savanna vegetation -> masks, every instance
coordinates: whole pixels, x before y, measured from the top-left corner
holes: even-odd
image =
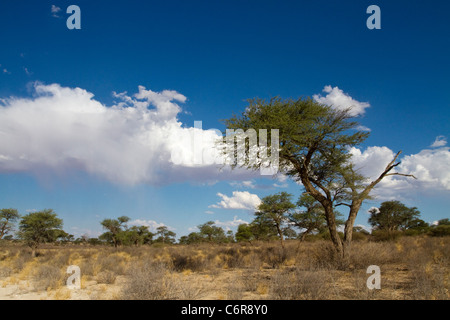
[[[371,198],[371,191],[390,175],[414,179],[412,175],[396,171],[400,151],[391,159],[386,159],[386,168],[373,179],[364,176],[352,165],[350,149],[362,143],[368,136],[368,132],[362,131],[349,110],[337,110],[309,99],[285,100],[274,98],[269,101],[252,99],[244,112],[224,121],[228,130],[234,130],[233,145],[240,139],[249,146],[248,134],[250,130],[268,143],[264,149],[245,149],[230,162],[230,166],[258,170],[268,165],[263,161],[250,161],[253,155],[270,150],[278,152],[278,171],[296,181],[303,192],[297,200],[285,191],[265,197],[256,209],[251,223],[239,225],[235,233],[208,221],[198,226],[198,231],[176,238],[176,234],[165,225],[151,231],[147,226],[129,225],[130,217],[106,218],[100,223],[104,232],[96,239],[86,235],[76,238],[63,230],[63,222],[51,208],[21,216],[15,209],[1,209],[0,216],[0,289],[7,292],[5,296],[43,294],[40,298],[67,299],[346,299],[449,299],[449,246],[450,224],[448,218],[431,225],[423,221],[417,208],[410,208],[397,201],[387,201],[370,210],[370,232],[354,223],[364,201]],[[72,291],[65,287],[68,265],[78,265],[81,271],[81,289]],[[366,269],[370,264],[381,267],[381,290],[368,290]],[[277,146],[272,145],[271,129],[279,133]],[[269,136],[261,137],[261,129],[268,130]]]
[[[13,229],[12,220],[2,215],[0,222],[10,226],[0,243],[0,292],[4,289],[3,299],[18,297],[47,299],[449,299],[448,289],[450,226],[449,219],[443,219],[431,226],[420,219],[420,212],[415,208],[409,208],[397,201],[384,202],[378,209],[372,208],[369,220],[373,228],[372,233],[360,228],[355,228],[353,249],[345,261],[339,257],[329,237],[323,210],[304,193],[293,205],[290,194],[282,193],[265,198],[250,224],[241,224],[235,233],[227,232],[210,221],[198,226],[198,230],[175,241],[175,234],[166,227],[159,227],[154,234],[143,226],[126,226],[130,218],[105,219],[101,223],[105,231],[99,238],[80,237],[76,239],[62,230],[62,221],[51,209],[27,214],[21,218],[17,215],[19,229],[13,238],[10,233]],[[382,271],[382,286],[380,290],[369,290],[366,286],[368,265],[378,265]],[[66,285],[68,265],[78,265],[81,271],[81,290],[69,290]],[[268,209],[271,204],[280,209],[274,214]]]

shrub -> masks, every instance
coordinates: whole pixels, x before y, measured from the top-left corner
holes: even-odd
[[[432,236],[437,237],[450,236],[450,225],[439,225],[431,228],[430,229],[429,234]]]
[[[168,270],[165,265],[161,264],[155,265],[145,262],[143,265],[130,268],[128,281],[123,290],[122,291],[121,298],[125,300],[146,300],[175,299],[174,292],[171,287],[171,282],[165,275]]]
[[[107,270],[99,273],[96,278],[98,283],[109,284],[114,284],[115,280],[116,280],[117,276],[114,272]]]
[[[32,276],[33,278],[35,289],[39,291],[41,290],[54,289],[58,288],[61,285],[63,285],[63,275],[60,269],[51,265],[45,264],[43,265],[39,265],[34,271]]]
[[[330,298],[330,291],[327,285],[329,281],[328,271],[304,271],[297,269],[294,270],[284,270],[276,273],[272,279],[270,289],[270,295],[271,299],[292,300],[320,300]]]
[[[372,233],[372,237],[374,241],[390,241],[397,240],[402,234],[402,232],[400,231],[379,230],[373,230]]]

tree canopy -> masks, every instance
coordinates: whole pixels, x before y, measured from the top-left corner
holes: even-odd
[[[19,237],[24,240],[32,249],[32,256],[36,256],[36,250],[40,244],[48,242],[54,242],[57,238],[66,234],[62,229],[63,221],[57,217],[57,214],[51,209],[46,209],[44,210],[30,213],[27,215],[23,216],[19,226]]]

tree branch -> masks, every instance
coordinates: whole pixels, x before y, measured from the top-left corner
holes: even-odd
[[[347,206],[351,208],[351,205],[346,203],[338,203],[340,204],[336,204],[335,206],[339,206],[343,205]]]
[[[391,176],[396,175],[408,177],[414,177],[412,178],[417,179],[414,175],[410,174],[394,173],[390,173],[385,175],[386,176]]]

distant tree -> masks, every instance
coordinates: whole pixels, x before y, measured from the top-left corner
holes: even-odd
[[[181,244],[195,244],[203,242],[203,239],[202,234],[201,236],[199,232],[192,232],[185,236],[180,237],[179,242]]]
[[[40,244],[48,242],[53,242],[61,235],[63,222],[61,219],[57,218],[57,214],[51,209],[46,209],[44,210],[30,213],[22,217],[19,226],[19,237],[25,241],[32,250],[32,257],[36,257],[36,251]]]
[[[287,215],[295,206],[290,199],[292,195],[286,192],[281,192],[276,194],[267,196],[263,198],[260,204],[257,209],[258,211],[254,214],[258,217],[262,217],[266,219],[271,222],[276,229],[282,246],[284,249],[284,243],[283,232],[284,224],[287,220]]]
[[[428,232],[430,227],[430,225],[422,219],[416,218],[409,222],[408,227],[406,231],[408,234],[409,235],[423,234]]]
[[[231,243],[235,242],[235,238],[232,230],[227,230],[226,235],[226,241],[227,243]]]
[[[122,231],[118,234],[118,238],[119,238],[121,243],[125,245],[132,245],[139,246],[145,244],[151,243],[154,234],[150,232],[147,226],[132,226],[132,227]]]
[[[287,226],[282,230],[284,238],[287,239],[296,239],[298,236],[295,230],[289,226]]]
[[[448,218],[446,218],[438,221],[437,224],[429,228],[429,235],[437,237],[450,236],[450,222]]]
[[[161,226],[157,228],[156,233],[159,237],[156,240],[156,242],[160,242],[164,244],[167,243],[167,244],[171,244],[175,243],[176,240],[175,239],[176,234],[174,232],[169,230],[168,227],[164,226]]]
[[[450,220],[449,218],[446,218],[438,220],[437,225],[450,225]]]
[[[255,238],[252,232],[251,226],[248,224],[240,224],[237,229],[237,231],[235,235],[235,238],[237,242],[241,242],[246,241],[250,242]]]
[[[102,234],[99,238],[106,241],[110,242],[115,246],[113,247],[118,247],[121,243],[120,241],[122,237],[119,233],[123,232],[126,227],[125,223],[129,221],[130,217],[122,216],[116,219],[104,219],[101,223],[104,229],[108,230],[108,231]]]
[[[198,226],[199,231],[199,235],[204,239],[202,240],[212,243],[221,243],[226,242],[228,241],[224,231],[223,228],[219,227],[215,225],[215,222],[211,221],[209,221],[205,223]]]
[[[6,208],[0,210],[0,240],[13,229],[13,223],[17,221],[18,220],[20,216],[17,210],[12,208],[6,209]]]
[[[420,214],[416,207],[409,208],[400,202],[398,201],[386,201],[381,204],[380,208],[373,208],[369,211],[370,215],[369,222],[375,230],[398,231],[404,231],[412,227],[417,226],[421,221],[417,220]]]
[[[100,240],[97,238],[89,238],[87,242],[91,245],[98,245],[102,244],[101,240]]]
[[[256,216],[249,226],[251,232],[254,238],[254,240],[261,240],[266,241],[274,239],[276,239],[278,236],[277,230],[275,226],[269,218],[269,217],[262,215],[258,215],[260,216]]]
[[[296,204],[297,207],[306,209],[307,210],[296,211],[289,214],[288,218],[291,224],[304,231],[300,234],[300,240],[303,241],[309,233],[316,232],[323,235],[327,230],[327,224],[326,219],[325,212],[322,205],[314,198],[308,193],[303,193],[299,198]],[[334,212],[335,218],[335,224],[338,226],[343,225],[345,222],[340,217],[343,215],[336,211]]]
[[[305,208],[306,210],[297,212],[293,212],[289,214],[288,218],[291,223],[295,226],[299,228],[305,230],[301,233],[300,240],[303,241],[307,235],[316,230],[319,232],[323,232],[326,227],[326,222],[325,213],[323,208],[321,204],[314,198],[307,193],[303,193],[297,202],[297,206],[301,208]]]

